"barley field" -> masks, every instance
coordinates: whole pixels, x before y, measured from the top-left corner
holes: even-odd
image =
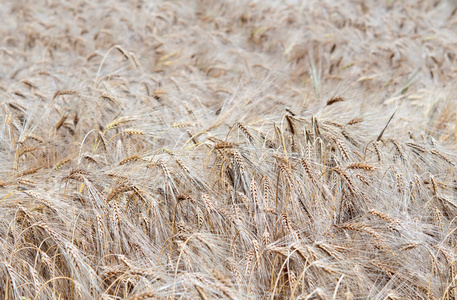
[[[457,146],[457,1],[374,0],[232,1],[201,0],[171,1],[5,0],[0,3],[0,299],[369,299],[457,299]]]

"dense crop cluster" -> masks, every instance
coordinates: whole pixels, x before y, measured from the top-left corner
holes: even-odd
[[[0,299],[444,299],[457,299],[457,171],[456,166],[457,108],[457,3],[450,1],[243,1],[57,1],[11,1],[0,6],[0,112]]]

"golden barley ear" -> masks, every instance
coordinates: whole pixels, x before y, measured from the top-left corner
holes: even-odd
[[[311,166],[307,160],[303,158],[303,159],[300,161],[303,167],[303,168],[308,176],[311,180],[314,185],[317,186],[318,186],[317,178],[316,177],[312,170]]]
[[[339,96],[338,97],[334,97],[328,100],[326,104],[328,106],[332,105],[338,102],[341,102],[345,100],[343,97]]]
[[[234,148],[238,147],[238,145],[237,143],[229,142],[219,142],[214,145],[215,150],[216,149],[221,149],[230,148]]]
[[[239,151],[235,151],[233,152],[234,158],[234,162],[236,165],[241,175],[242,173],[242,175],[246,174],[246,169],[243,160],[243,158]]]
[[[68,117],[67,113],[66,115],[65,113],[58,121],[55,126],[56,131],[59,130],[59,129],[64,123]]]
[[[115,119],[109,123],[105,126],[105,131],[108,130],[122,126],[131,121],[131,118],[127,117],[123,117]]]
[[[286,115],[286,119],[288,123],[290,131],[291,131],[292,135],[295,135],[296,134],[294,122],[293,124],[293,117],[289,115]]]
[[[127,53],[121,46],[117,45],[113,47],[118,50],[123,56],[127,61],[129,59],[129,55]]]
[[[440,158],[444,161],[448,163],[449,165],[454,166],[455,166],[455,163],[449,158],[440,152],[434,149],[429,152],[434,155],[435,155]]]
[[[101,98],[108,101],[112,103],[118,107],[122,107],[121,103],[112,96],[111,96],[107,94],[103,93],[104,94],[100,95]]]
[[[242,131],[244,135],[248,138],[248,140],[252,143],[254,139],[252,135],[251,135],[246,127],[240,122],[236,122],[233,126],[234,127],[236,127]]]
[[[58,90],[60,91],[56,91],[55,94],[54,94],[52,99],[54,100],[56,98],[60,96],[67,95],[77,95],[78,93],[77,91],[73,90]]]
[[[406,160],[406,159],[403,149],[402,145],[396,140],[390,140],[393,145],[394,145],[396,150],[400,157],[402,162],[405,162]]]
[[[375,169],[375,167],[368,164],[362,163],[351,163],[345,168],[350,169],[357,169],[369,171],[374,171]]]
[[[136,56],[132,53],[128,53],[130,54],[130,58],[131,58],[135,67],[135,68],[140,69],[140,65],[139,61]]]
[[[361,118],[353,118],[355,119],[351,119],[347,124],[349,126],[357,124],[362,122],[364,120]]]
[[[259,206],[258,189],[256,181],[254,179],[251,181],[250,190],[251,198],[257,208]]]
[[[339,149],[342,155],[342,156],[345,160],[349,160],[350,156],[346,146],[342,140],[338,139],[336,141],[338,149]]]

